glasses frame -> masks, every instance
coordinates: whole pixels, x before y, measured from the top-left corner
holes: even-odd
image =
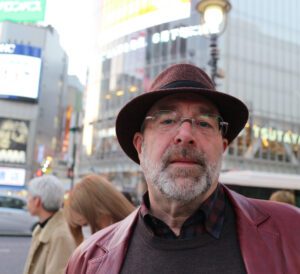
[[[226,135],[229,125],[229,123],[224,121],[222,117],[220,115],[210,114],[206,113],[205,115],[204,113],[200,115],[206,116],[215,117],[217,120],[219,124],[219,133],[220,131],[223,137]],[[154,120],[157,118],[157,114],[164,111],[167,112],[172,112],[178,114],[178,112],[170,110],[160,110],[151,115],[149,115],[145,117],[141,127],[141,132],[143,132],[145,128],[145,121],[150,120]],[[189,122],[192,126],[192,128],[195,128],[195,124],[196,118],[182,117],[179,120],[179,125],[177,129],[181,127],[181,125],[185,122]]]

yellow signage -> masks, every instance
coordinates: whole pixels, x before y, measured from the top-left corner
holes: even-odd
[[[253,129],[253,133],[255,138],[260,138],[264,140],[281,142],[289,144],[298,145],[300,145],[300,135],[294,132],[290,131],[277,130],[277,129],[265,127],[260,127],[256,125],[254,125],[252,129]]]
[[[100,26],[101,30],[100,37],[101,39],[100,44],[107,43],[113,40],[131,33],[156,25],[189,17],[191,9],[191,0],[147,0],[149,1],[141,0],[103,0],[101,4]]]

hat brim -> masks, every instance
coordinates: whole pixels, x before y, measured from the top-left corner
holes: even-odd
[[[230,95],[216,91],[214,91],[207,89],[188,87],[185,88],[182,87],[178,88],[174,88],[157,90],[139,95],[126,104],[119,113],[116,120],[116,134],[121,147],[128,156],[139,165],[139,160],[137,152],[133,144],[133,138],[135,133],[140,131],[144,119],[147,113],[154,103],[166,96],[185,92],[194,93],[208,99],[216,106],[219,111],[221,116],[229,125],[226,135],[224,136],[230,144],[244,127],[248,119],[248,110],[245,104],[238,99]]]

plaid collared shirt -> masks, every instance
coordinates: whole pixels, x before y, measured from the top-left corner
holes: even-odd
[[[223,188],[218,184],[216,189],[209,198],[202,203],[198,210],[183,223],[179,236],[176,236],[172,230],[162,221],[150,214],[149,207],[150,209],[150,203],[149,199],[148,192],[144,194],[142,203],[141,204],[141,215],[147,226],[150,227],[153,232],[156,236],[168,239],[190,239],[198,236],[206,232],[218,239],[220,236],[224,221],[225,209],[225,196]]]

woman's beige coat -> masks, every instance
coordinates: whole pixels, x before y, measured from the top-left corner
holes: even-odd
[[[24,270],[24,274],[58,274],[63,273],[68,260],[70,256],[76,247],[75,241],[70,231],[66,221],[61,210],[56,213],[53,216],[48,222],[42,230],[40,226],[36,227],[33,233],[31,246],[28,255]]]

